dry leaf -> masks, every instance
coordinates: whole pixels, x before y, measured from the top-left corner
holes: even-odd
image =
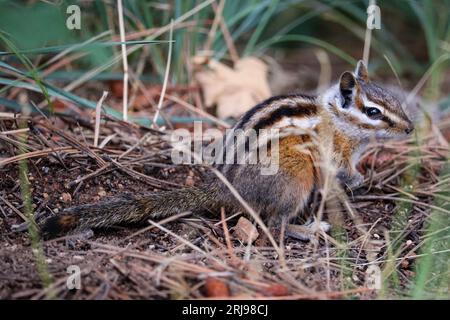
[[[264,62],[254,57],[248,57],[240,60],[231,68],[219,62],[211,60],[208,65],[210,70],[203,70],[196,73],[196,78],[203,90],[206,106],[211,107],[217,104],[217,114],[219,118],[238,117],[255,105],[271,96],[271,93],[268,82],[267,77],[268,68]]]

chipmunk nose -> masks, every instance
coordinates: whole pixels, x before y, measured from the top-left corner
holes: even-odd
[[[414,126],[411,124],[410,126],[405,129],[405,133],[408,134],[409,134],[414,130]]]

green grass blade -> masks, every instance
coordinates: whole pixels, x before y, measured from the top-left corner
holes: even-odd
[[[425,237],[425,243],[420,251],[421,255],[416,264],[416,277],[411,292],[413,299],[426,299],[433,298],[448,299],[450,295],[450,238],[449,234],[450,216],[444,212],[434,210],[431,213],[427,221]],[[434,200],[436,206],[450,210],[450,202],[447,200],[450,196],[450,188],[447,184],[439,193],[445,197],[443,198],[439,197]],[[450,163],[448,160],[446,165],[440,176],[443,177],[450,174]]]
[[[69,49],[72,49],[72,51],[83,49],[90,49],[94,48],[103,47],[118,46],[124,44],[129,45],[144,44],[155,44],[168,43],[168,40],[142,40],[138,41],[113,42],[98,42],[78,44],[65,45],[55,46],[40,48],[24,50],[18,50],[11,52],[0,51],[0,56],[15,55],[20,54],[24,55],[27,54],[37,54],[54,53]]]
[[[246,56],[253,52],[255,46],[261,35],[263,31],[266,27],[270,19],[276,11],[279,1],[277,0],[272,0],[261,20],[258,24],[249,41],[244,51],[244,56]]]

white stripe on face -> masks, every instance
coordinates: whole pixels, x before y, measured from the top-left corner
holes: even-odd
[[[384,122],[381,120],[377,120],[371,119],[366,115],[359,110],[359,109],[354,108],[350,108],[348,109],[342,109],[343,112],[348,114],[356,118],[362,122],[360,123],[364,123],[369,124],[376,127],[381,125]]]
[[[387,110],[386,110],[384,114],[384,115],[394,123],[396,124],[401,123],[405,124],[403,125],[408,125],[408,122],[404,119],[393,113]]]
[[[339,111],[352,116],[352,117],[356,118],[362,123],[366,123],[374,126],[378,126],[382,124],[382,120],[374,120],[369,118],[363,113],[360,110],[353,107],[349,107],[351,108],[339,108]],[[380,109],[381,112],[383,112],[384,108],[368,100],[363,98],[363,103],[364,101],[365,106],[369,106],[369,105],[374,107]],[[335,102],[338,107],[340,103],[339,98],[335,98]]]
[[[365,107],[371,107],[379,109],[382,113],[384,115],[386,110],[385,109],[385,108],[378,104],[373,102],[374,101],[369,100],[365,97],[363,97],[363,102]]]
[[[364,103],[366,107],[373,107],[379,109],[385,117],[386,117],[394,123],[399,124],[397,123],[402,123],[406,124],[408,122],[403,119],[396,114],[388,110],[376,103],[367,99],[363,99]]]

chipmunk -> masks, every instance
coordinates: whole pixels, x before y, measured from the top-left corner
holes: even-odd
[[[271,227],[277,227],[286,222],[288,234],[299,239],[309,239],[313,225],[326,232],[331,227],[327,222],[309,223],[302,225],[289,224],[297,215],[303,212],[314,191],[322,187],[323,181],[320,165],[322,155],[318,145],[313,140],[329,147],[327,153],[337,169],[335,177],[350,188],[355,188],[363,182],[363,177],[356,169],[356,165],[371,139],[388,139],[408,136],[415,128],[403,110],[400,103],[394,94],[370,81],[367,69],[363,62],[359,61],[354,72],[345,71],[337,83],[319,96],[310,96],[298,94],[273,97],[257,105],[243,115],[235,125],[234,130],[281,128],[305,129],[304,133],[287,135],[280,138],[278,147],[279,157],[279,169],[274,175],[260,175],[260,164],[220,164],[215,166],[231,184],[241,196],[261,217]],[[225,184],[212,176],[201,186],[168,191],[152,192],[140,195],[125,195],[101,202],[68,208],[60,214],[49,218],[41,224],[41,231],[46,236],[53,236],[69,232],[81,231],[84,229],[109,227],[114,225],[144,222],[150,219],[161,219],[177,213],[187,211],[198,212],[203,210],[218,211],[221,206],[229,212],[243,211],[241,204],[225,185]]]

